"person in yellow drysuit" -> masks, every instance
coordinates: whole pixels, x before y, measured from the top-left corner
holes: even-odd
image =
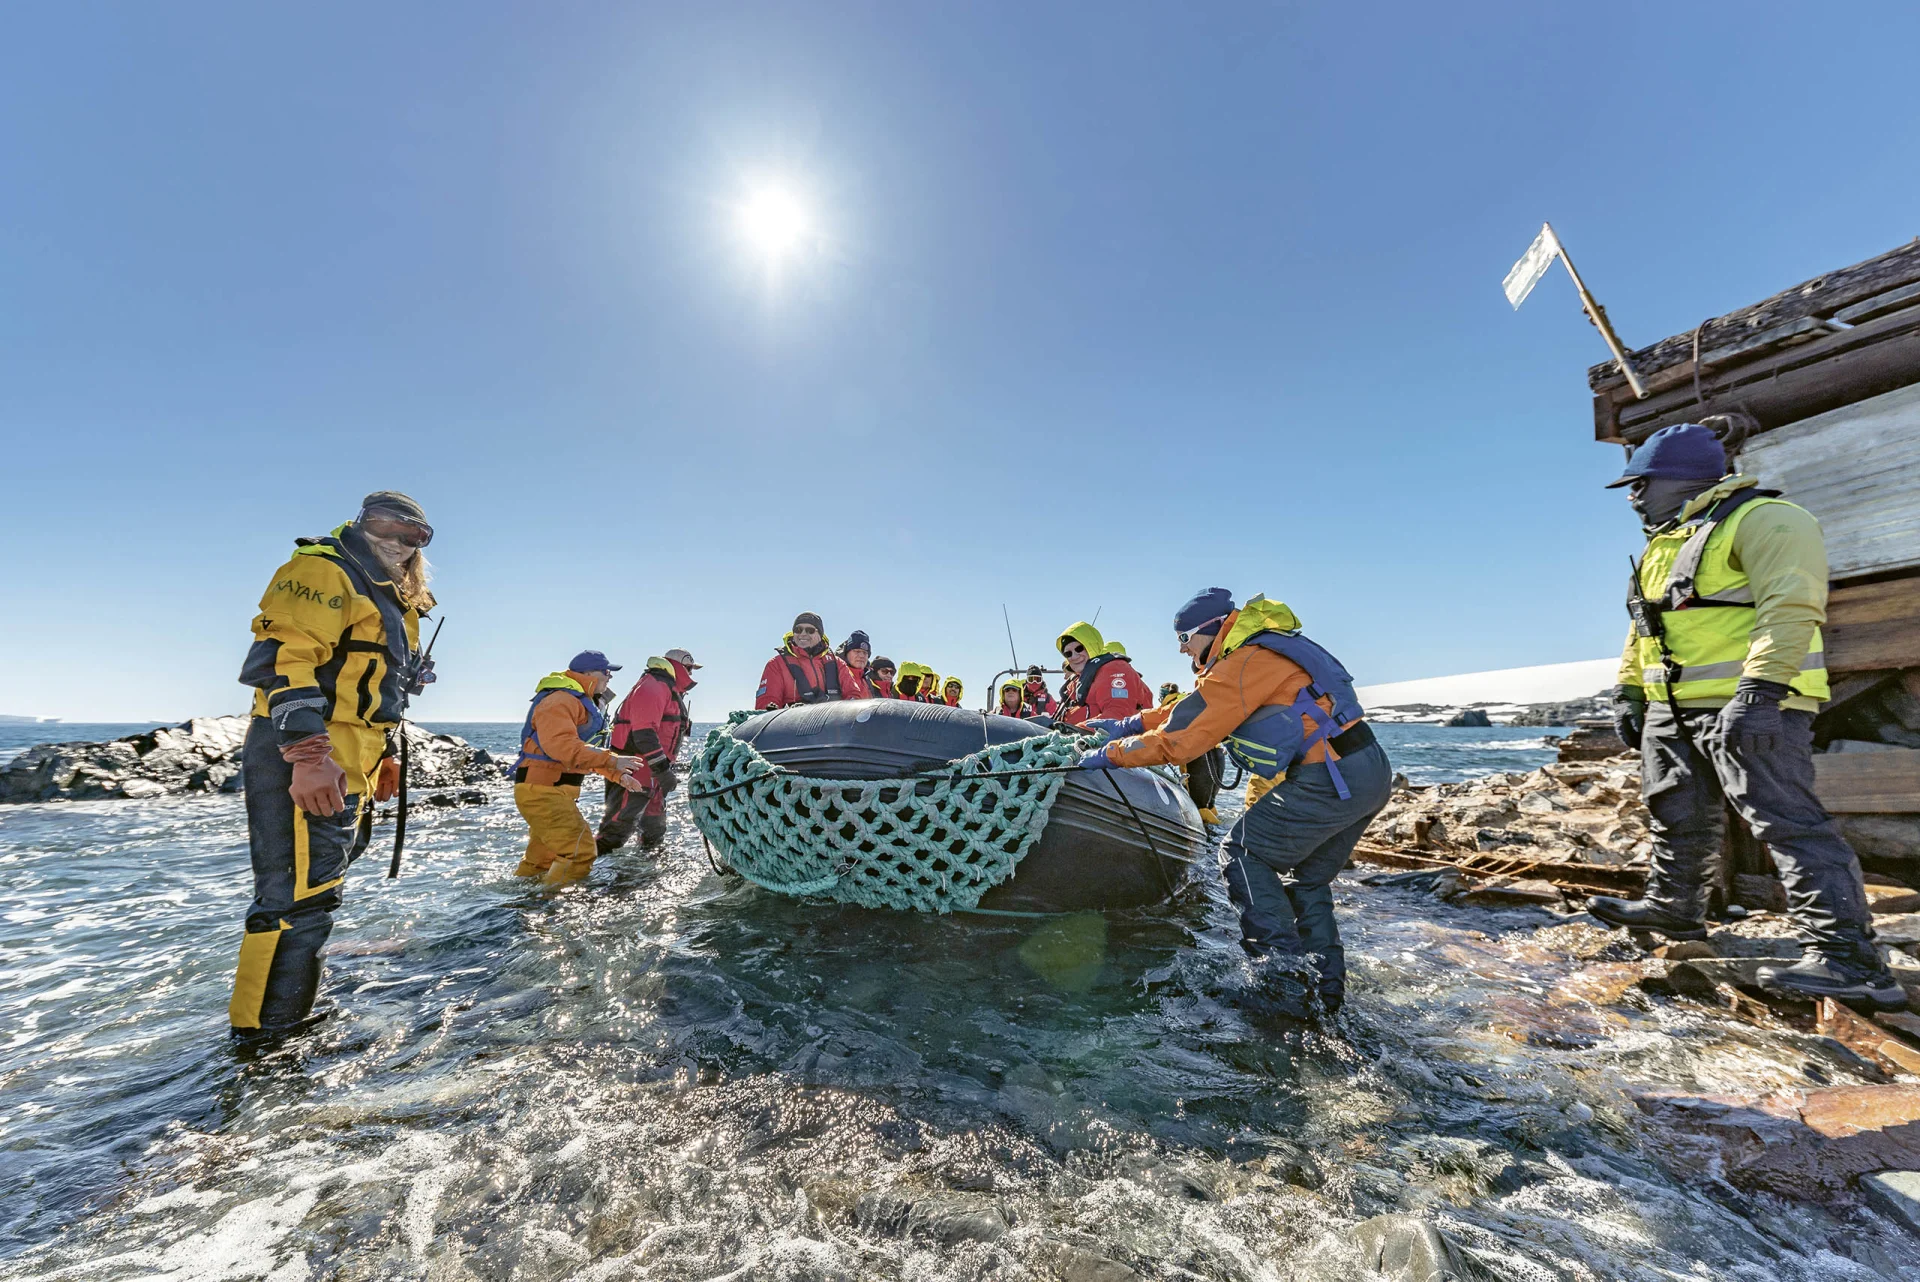
[[[958,677],[949,677],[944,680],[942,687],[942,700],[947,706],[956,707],[960,706],[964,693],[964,684]]]
[[[229,1009],[231,1032],[242,1041],[280,1038],[312,1025],[322,967],[321,954],[342,901],[345,872],[371,839],[373,800],[387,800],[399,781],[390,738],[403,720],[407,698],[433,679],[431,667],[418,653],[419,619],[433,606],[424,551],[434,534],[418,504],[402,493],[382,491],[367,495],[356,518],[322,538],[298,538],[292,557],[275,572],[252,622],[253,641],[238,679],[255,690],[242,759],[254,895],[248,909]]]
[[[606,722],[597,698],[607,689],[620,665],[612,664],[601,651],[587,650],[575,656],[564,672],[554,673],[538,682],[521,733],[521,749],[513,771],[515,806],[530,827],[525,853],[515,875],[542,877],[545,885],[559,885],[588,876],[598,853],[595,830],[579,811],[578,802],[585,774],[594,773],[631,792],[650,787],[650,771],[642,757],[618,754],[592,745]]]

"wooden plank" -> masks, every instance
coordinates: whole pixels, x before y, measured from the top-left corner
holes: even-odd
[[[1920,281],[1920,237],[1874,258],[1808,280],[1759,302],[1706,321],[1700,331],[1699,351],[1735,346],[1754,335],[1806,317],[1830,317],[1842,309]],[[1629,355],[1637,373],[1644,378],[1691,359],[1695,349],[1693,330],[1668,337]],[[1589,386],[1595,392],[1626,383],[1616,362],[1610,360],[1589,368]]]
[[[1780,490],[1819,519],[1826,538],[1830,575],[1843,578],[1920,566],[1920,382],[1756,435],[1744,444],[1733,462],[1739,471],[1755,474],[1764,486]]]
[[[1363,840],[1355,848],[1354,859],[1402,868],[1449,868],[1480,875],[1540,878],[1562,887],[1594,893],[1638,894],[1645,886],[1646,870],[1640,867],[1589,864],[1582,862],[1525,859],[1479,852],[1421,850]]]
[[[1847,673],[1886,669],[1920,667],[1920,575],[1874,583],[1836,587],[1829,594],[1827,622],[1823,629],[1829,673]]]
[[[1596,393],[1593,403],[1597,440],[1636,443],[1661,427],[1715,413],[1739,410],[1753,415],[1767,430],[1920,381],[1920,306],[1910,306],[1847,330],[1767,353],[1745,363],[1702,372],[1703,401],[1695,395],[1691,359],[1647,379],[1650,396],[1638,401],[1625,386]]]
[[[1829,811],[1838,814],[1920,813],[1920,749],[1889,749],[1882,751],[1825,753],[1814,756],[1816,794]]]

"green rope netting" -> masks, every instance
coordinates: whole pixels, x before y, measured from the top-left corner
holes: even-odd
[[[987,890],[1008,879],[1042,831],[1077,750],[1070,736],[1054,733],[1023,738],[956,759],[940,770],[902,779],[863,781],[814,778],[778,768],[748,743],[721,729],[710,732],[689,779],[688,800],[696,824],[736,872],[766,889],[793,895],[821,895],[852,904],[940,913],[973,908]],[[751,715],[734,712],[728,729]],[[983,776],[1026,769],[1038,773]]]

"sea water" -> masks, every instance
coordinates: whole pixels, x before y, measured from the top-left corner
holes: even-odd
[[[224,1009],[250,883],[242,800],[223,796],[0,807],[0,1276],[77,1278],[1130,1279],[1364,1278],[1339,1229],[1388,1210],[1416,1214],[1473,1246],[1506,1278],[1868,1278],[1920,1276],[1920,1250],[1872,1211],[1784,1201],[1668,1170],[1650,1145],[1631,1099],[1637,1091],[1748,1092],[1849,1080],[1841,1068],[1694,1006],[1590,1007],[1566,996],[1585,963],[1535,937],[1547,913],[1462,907],[1342,878],[1337,901],[1353,974],[1348,1011],[1320,1031],[1265,1014],[1249,994],[1232,913],[1210,866],[1171,903],[1147,912],[1043,920],[898,914],[781,898],[714,872],[676,794],[663,849],[607,856],[587,883],[550,895],[511,877],[525,832],[501,783],[481,806],[415,808],[402,878],[387,882],[382,839],[352,871],[323,986],[334,1016],[288,1049],[249,1059],[228,1047]],[[1551,758],[1533,730],[1383,726],[1382,740],[1415,783],[1527,768]],[[0,727],[0,752],[45,737],[98,738],[142,727]],[[511,726],[447,726],[487,748],[510,752]]]

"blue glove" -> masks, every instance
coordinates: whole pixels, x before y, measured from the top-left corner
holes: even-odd
[[[1753,678],[1742,678],[1731,701],[1722,708],[1717,721],[1718,733],[1737,756],[1758,757],[1776,752],[1782,747],[1784,730],[1780,708],[1781,701],[1792,693],[1790,686]]]
[[[1098,730],[1106,734],[1110,741],[1143,733],[1144,729],[1141,716],[1137,714],[1125,719],[1092,719],[1082,724],[1087,728]]]
[[[1084,755],[1076,764],[1076,769],[1083,770],[1091,770],[1112,768],[1112,764],[1107,757],[1104,748]]]

